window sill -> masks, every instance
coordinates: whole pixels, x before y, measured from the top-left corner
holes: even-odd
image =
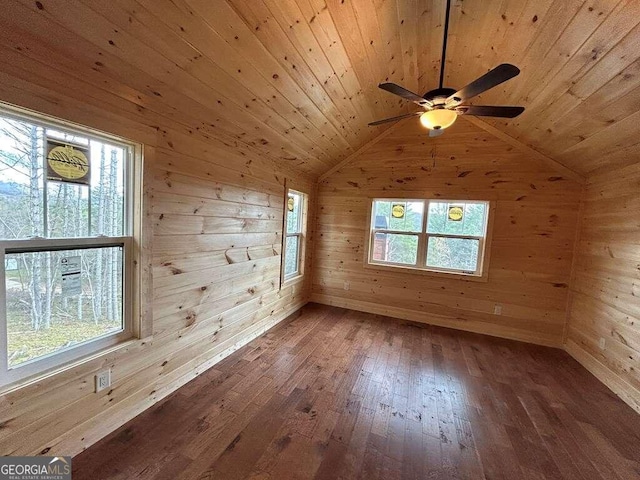
[[[289,287],[297,284],[303,282],[305,278],[304,274],[300,274],[295,276],[284,280],[281,285],[281,290],[286,287]]]
[[[392,265],[369,263],[365,259],[364,268],[371,270],[376,270],[386,272],[404,273],[428,276],[436,278],[456,280],[485,283],[488,282],[488,272],[485,272],[481,275],[476,275],[460,273],[452,273],[433,270],[429,270],[408,266]]]

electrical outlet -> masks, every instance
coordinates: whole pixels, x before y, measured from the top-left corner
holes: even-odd
[[[494,307],[494,314],[497,315],[501,315],[502,313],[502,305],[500,304],[495,304]]]
[[[600,337],[599,342],[599,348],[602,350],[604,350],[606,345],[604,337]]]
[[[344,290],[348,291],[349,289],[350,291],[350,282],[348,281],[344,281]]]
[[[95,377],[95,389],[96,393],[101,391],[111,386],[111,382],[110,369],[98,373]]]

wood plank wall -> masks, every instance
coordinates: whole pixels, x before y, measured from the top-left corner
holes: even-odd
[[[460,120],[438,139],[429,139],[417,121],[408,120],[398,125],[392,133],[363,151],[358,156],[322,181],[319,186],[314,279],[312,301],[553,346],[562,346],[568,288],[579,203],[582,186],[577,181],[569,180],[532,156],[522,152],[464,119]],[[364,244],[368,232],[367,217],[371,197],[432,198],[494,200],[496,204],[488,279],[486,283],[364,268]],[[503,305],[502,315],[493,315],[495,303]],[[349,282],[349,291],[345,290],[345,282]]]
[[[638,194],[638,186],[640,182],[640,168],[637,164],[589,179],[586,189],[571,292],[571,303],[566,348],[572,355],[631,406],[640,413],[640,237],[638,233],[640,222],[640,198]],[[600,339],[604,339],[604,349],[599,348]]]
[[[0,100],[6,101],[144,143],[145,149],[144,183],[148,202],[144,211],[147,216],[149,258],[147,284],[154,288],[143,301],[154,322],[151,336],[25,387],[0,394],[0,455],[35,454],[77,454],[266,329],[301,307],[309,299],[310,275],[304,281],[279,288],[285,176],[273,161],[244,145],[228,142],[177,123],[174,119],[128,105],[126,101],[110,104],[114,97],[94,84],[75,81],[70,85],[27,73],[12,65],[13,74],[0,73]],[[314,182],[288,168],[288,183],[314,197]],[[112,388],[96,394],[93,390],[95,373],[106,368],[112,369]],[[308,248],[307,264],[310,269],[312,248]]]

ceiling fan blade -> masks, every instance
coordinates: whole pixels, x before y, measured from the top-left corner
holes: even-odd
[[[480,77],[446,99],[446,105],[459,104],[488,90],[518,75],[520,71],[516,66],[509,64],[502,64]]]
[[[432,137],[437,137],[441,135],[445,132],[445,129],[432,129],[434,130],[429,130],[429,137],[434,138]]]
[[[412,92],[396,84],[392,83],[382,83],[377,86],[382,89],[391,93],[399,96],[407,100],[413,101],[417,104],[422,105],[430,104],[431,103],[419,95]]]
[[[418,115],[420,115],[425,112],[413,112],[415,113],[411,113],[398,116],[380,120],[372,122],[367,125],[372,126],[374,126],[386,123],[398,121],[403,119],[406,118]]]
[[[524,107],[516,106],[486,106],[473,105],[469,106],[462,106],[455,108],[461,113],[467,115],[512,118],[516,117],[522,113],[525,109]]]

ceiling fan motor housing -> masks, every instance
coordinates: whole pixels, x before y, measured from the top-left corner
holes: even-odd
[[[456,90],[449,88],[439,88],[428,91],[422,97],[435,105],[444,105],[447,98],[456,93]]]

